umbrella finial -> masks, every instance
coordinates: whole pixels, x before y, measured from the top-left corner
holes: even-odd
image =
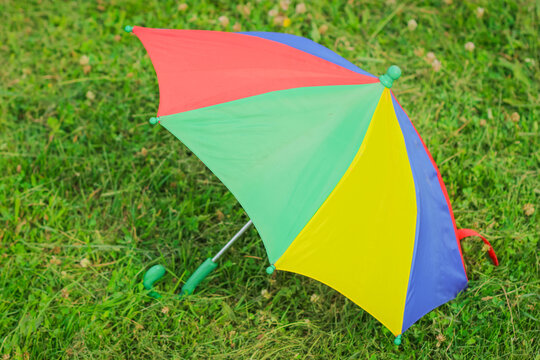
[[[390,88],[392,87],[394,81],[398,79],[401,75],[402,74],[401,70],[398,66],[394,65],[393,65],[388,68],[388,69],[386,74],[382,75],[379,77],[380,81],[385,87]]]
[[[149,119],[149,123],[152,125],[154,125],[158,123],[159,122],[159,118],[157,117],[153,117]]]
[[[133,31],[133,26],[127,25],[124,27],[124,31],[130,33]]]
[[[275,266],[273,265],[271,265],[267,267],[266,270],[267,274],[269,274],[269,275],[273,273],[275,269]]]

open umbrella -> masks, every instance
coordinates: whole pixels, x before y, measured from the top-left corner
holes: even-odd
[[[251,220],[216,257],[207,260],[184,285],[182,293],[191,293],[200,281],[217,266],[215,260],[253,223],[263,240],[270,262],[269,273],[276,269],[303,274],[324,283],[340,292],[379,320],[400,340],[400,334],[428,312],[452,299],[468,285],[460,243],[461,237],[479,235],[471,230],[457,230],[446,189],[436,165],[416,130],[390,89],[402,72],[397,66],[391,66],[385,75],[377,77],[361,69],[330,50],[307,39],[289,34],[258,32],[234,33],[213,31],[156,29],[129,26],[125,29],[140,38],[152,61],[159,81],[160,101],[157,117],[150,120],[152,124],[159,123],[191,149],[237,198]],[[148,289],[165,271],[159,267],[151,270],[144,279]],[[486,239],[492,259],[498,261]]]

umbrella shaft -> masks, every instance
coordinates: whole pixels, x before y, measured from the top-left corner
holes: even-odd
[[[232,246],[235,241],[252,225],[252,221],[250,219],[229,241],[212,259],[213,262],[215,262],[228,250],[230,246]]]

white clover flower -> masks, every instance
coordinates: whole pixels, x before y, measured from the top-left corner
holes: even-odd
[[[523,210],[526,216],[530,216],[534,214],[535,208],[534,210],[534,205],[530,203],[528,203],[523,206]]]
[[[297,14],[302,14],[306,12],[306,5],[304,3],[301,3],[297,4],[297,5],[295,10]]]
[[[482,18],[485,12],[485,9],[482,7],[478,7],[476,10],[476,15],[478,19]]]
[[[268,16],[273,17],[277,16],[279,12],[278,11],[277,9],[273,9],[268,12]]]
[[[434,53],[432,52],[428,52],[426,55],[426,61],[431,64],[433,64],[433,63],[436,59],[436,57]]]
[[[280,4],[280,6],[283,11],[287,11],[291,1],[289,0],[281,0],[279,6]]]
[[[83,258],[80,262],[80,266],[84,268],[85,268],[91,265],[90,259],[89,261],[87,258]]]
[[[470,52],[474,51],[475,47],[474,43],[470,42],[467,42],[465,45],[465,50],[466,50]]]
[[[221,16],[218,18],[218,22],[219,22],[221,26],[225,27],[228,26],[229,22],[229,20],[227,16]]]
[[[326,33],[328,29],[328,25],[324,24],[322,25],[318,28],[319,33],[322,35]]]
[[[271,298],[271,294],[269,293],[267,289],[263,289],[262,291],[261,289],[261,294],[265,299],[269,299]]]
[[[88,65],[89,63],[89,57],[85,55],[84,55],[80,57],[79,61],[80,65]]]

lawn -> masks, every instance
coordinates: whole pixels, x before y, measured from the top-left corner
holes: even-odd
[[[539,3],[534,1],[307,1],[301,6],[299,1],[186,1],[30,1],[0,0],[0,229],[0,356],[4,359],[494,359],[539,359],[539,164]],[[441,171],[453,205],[458,227],[473,228],[489,237],[502,264],[494,268],[478,238],[463,242],[470,287],[454,300],[429,313],[404,333],[402,346],[394,346],[392,334],[374,318],[335,291],[309,278],[278,271],[271,277],[264,272],[269,263],[256,229],[252,229],[235,245],[196,294],[180,302],[174,296],[194,269],[217,250],[248,220],[242,208],[222,184],[186,147],[160,126],[149,126],[148,119],[157,113],[158,89],[153,66],[137,38],[122,31],[124,24],[152,27],[238,31],[280,31],[306,36],[326,46],[373,74],[383,74],[390,64],[398,64],[404,72],[392,89],[423,137]],[[164,297],[158,301],[147,297],[141,283],[145,269],[161,262],[169,272],[157,287]]]

